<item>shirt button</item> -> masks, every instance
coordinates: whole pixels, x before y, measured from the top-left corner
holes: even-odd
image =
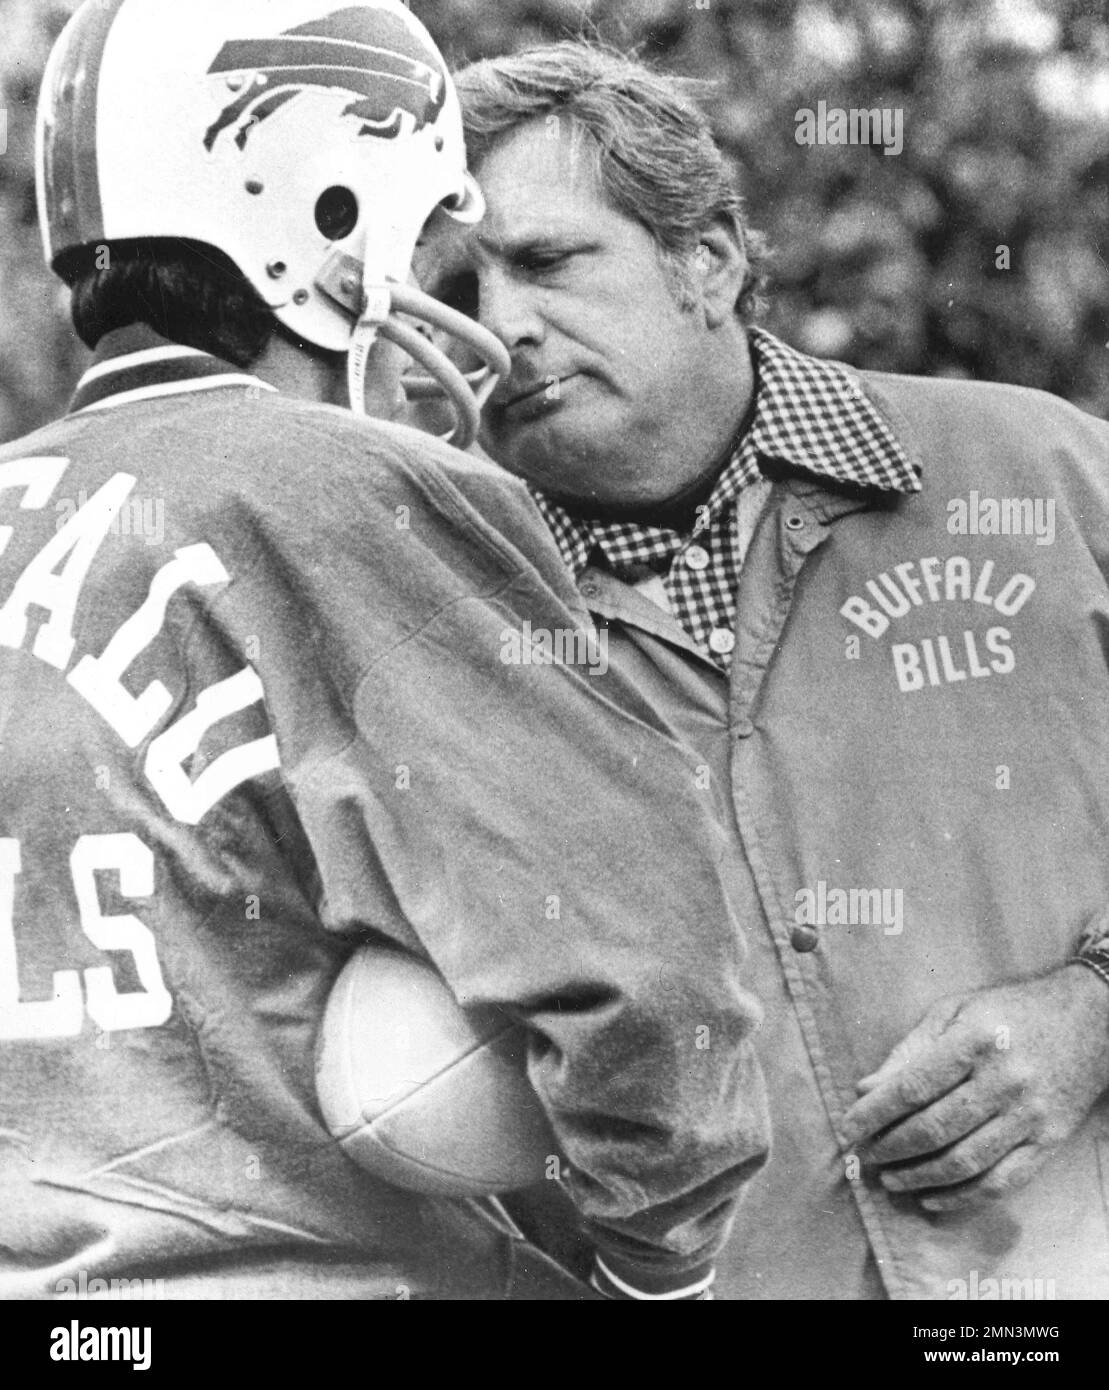
[[[736,642],[735,635],[729,630],[724,628],[716,628],[709,635],[708,644],[711,651],[719,655],[725,655],[733,652]]]
[[[598,596],[599,592],[599,587],[595,581],[586,581],[580,585],[580,591],[583,596],[587,598],[594,598]]]
[[[790,941],[794,950],[799,953],[808,953],[816,949],[819,943],[819,937],[817,932],[811,925],[798,925],[791,930]]]
[[[805,524],[803,517],[792,515],[786,518],[785,525],[788,530],[796,532],[803,528]]]
[[[710,564],[710,556],[707,550],[699,545],[691,545],[683,553],[682,557],[687,567],[695,571],[704,571]]]

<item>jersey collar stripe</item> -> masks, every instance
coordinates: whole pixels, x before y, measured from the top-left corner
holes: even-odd
[[[207,356],[201,350],[177,345],[142,350],[95,364],[84,373],[78,384],[78,392],[93,381],[109,373],[185,357],[195,358]]]
[[[80,384],[70,406],[70,413],[75,413],[103,400],[144,388],[168,385],[183,385],[203,379],[232,377],[254,383],[257,379],[251,375],[235,373],[230,365],[204,353],[153,359],[144,352],[141,356],[145,359],[132,366],[118,366],[127,361],[127,357],[120,357],[101,365],[117,369],[100,372],[90,381],[87,374]]]
[[[86,405],[78,406],[70,414],[88,413],[116,406],[181,394],[233,387],[250,387],[276,394],[277,389],[248,374],[229,373],[190,381],[171,382],[142,387],[110,395]]]

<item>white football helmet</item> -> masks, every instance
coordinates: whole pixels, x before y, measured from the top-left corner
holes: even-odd
[[[464,448],[475,435],[480,407],[509,364],[504,348],[485,330],[406,283],[420,229],[437,207],[465,223],[480,220],[484,202],[468,172],[457,96],[441,55],[422,24],[396,0],[86,0],[60,36],[46,69],[39,109],[37,152],[38,199],[47,259],[55,267],[66,253],[121,239],[172,237],[208,244],[227,254],[284,326],[311,345],[348,353],[351,408],[363,412],[366,359],[377,333],[399,344],[431,375],[410,382],[417,396],[438,383],[457,407],[454,441]],[[461,338],[486,365],[467,379],[414,325],[415,318]]]

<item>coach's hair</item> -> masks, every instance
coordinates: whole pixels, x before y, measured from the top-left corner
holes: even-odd
[[[209,245],[175,239],[121,240],[67,254],[54,267],[72,289],[71,314],[76,332],[91,349],[108,331],[143,323],[170,341],[211,353],[243,369],[253,365],[266,347],[278,324],[271,311],[230,259]]]
[[[747,225],[742,199],[707,118],[691,97],[697,83],[656,72],[636,60],[599,43],[571,39],[476,63],[455,74],[471,163],[476,170],[498,140],[528,120],[565,116],[589,140],[601,186],[613,206],[649,231],[667,263],[688,283],[684,274],[701,232],[720,216],[730,220],[740,236],[749,268],[735,306],[745,320],[761,310],[769,252],[764,236]]]

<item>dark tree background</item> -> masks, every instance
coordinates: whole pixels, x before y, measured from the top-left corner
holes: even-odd
[[[412,0],[453,64],[584,31],[631,49],[668,70],[710,81],[704,98],[747,197],[751,221],[769,234],[777,252],[768,326],[805,350],[875,368],[1000,380],[1042,387],[1109,417],[1109,18],[1106,0]],[[0,440],[24,433],[60,410],[85,357],[67,328],[64,295],[42,267],[34,204],[32,155],[35,96],[49,44],[74,6],[69,0],[0,0],[3,35],[0,63],[7,141],[0,163]],[[832,107],[900,108],[904,113],[904,150],[894,158],[873,147],[797,145],[795,113],[822,100]]]

